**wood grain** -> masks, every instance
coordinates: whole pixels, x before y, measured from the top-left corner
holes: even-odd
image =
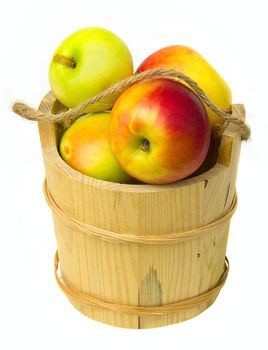
[[[48,122],[38,122],[49,191],[58,205],[64,212],[81,221],[114,232],[140,235],[151,234],[158,235],[191,229],[205,225],[221,217],[228,211],[234,196],[241,141],[239,131],[235,126],[229,125],[223,134],[216,157],[214,150],[212,154],[217,163],[208,159],[206,163],[212,165],[200,174],[173,184],[161,186],[145,185],[127,185],[108,182],[86,176],[69,167],[59,156],[57,146],[62,132],[61,126]],[[66,284],[74,289],[86,292],[100,299],[119,304],[145,306],[166,304],[195,296],[212,288],[218,281],[223,271],[229,228],[229,222],[195,239],[171,244],[153,245],[122,242],[116,243],[94,238],[70,227],[58,215],[53,215],[62,276]],[[186,320],[195,316],[210,306],[214,302],[215,297],[201,306],[163,316],[136,316],[73,304],[79,311],[95,320],[119,327],[136,328],[158,327]],[[40,110],[44,111],[51,110],[55,112],[63,108],[50,92],[41,102]],[[233,111],[243,117],[244,110],[242,105],[233,105]]]

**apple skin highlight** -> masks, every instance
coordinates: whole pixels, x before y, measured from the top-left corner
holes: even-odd
[[[112,151],[125,171],[138,180],[151,184],[165,184],[178,181],[192,174],[203,162],[209,149],[211,129],[205,108],[197,96],[188,87],[169,79],[152,79],[135,84],[127,89],[118,99],[113,107],[110,122],[110,142]]]

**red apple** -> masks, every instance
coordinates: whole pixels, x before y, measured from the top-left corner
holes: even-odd
[[[209,147],[211,130],[206,110],[198,97],[188,88],[184,85],[171,79],[160,78],[143,81],[135,84],[122,93],[116,102],[112,110],[110,122],[110,144],[113,152],[123,169],[131,176],[141,181],[151,184],[166,184],[180,180],[192,174],[203,163]]]

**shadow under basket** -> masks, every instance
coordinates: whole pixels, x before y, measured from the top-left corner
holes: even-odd
[[[58,152],[58,145],[61,134],[59,125],[51,122],[38,122],[46,173],[46,179],[44,189],[47,200],[52,210],[57,243],[57,252],[55,256],[55,274],[58,284],[75,308],[85,315],[95,320],[115,326],[135,329],[165,326],[192,318],[206,309],[215,301],[228,273],[228,261],[226,257],[226,250],[230,220],[236,206],[236,195],[235,188],[241,141],[240,131],[236,126],[229,124],[218,143],[213,141],[213,148],[205,162],[206,168],[189,178],[169,185],[121,184],[102,181],[82,174],[69,167],[61,158]],[[64,108],[50,92],[42,100],[39,109],[45,112],[51,111],[56,114]],[[233,113],[243,117],[244,113],[243,105],[232,105]]]

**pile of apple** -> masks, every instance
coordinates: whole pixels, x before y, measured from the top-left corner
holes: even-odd
[[[165,184],[178,181],[191,175],[201,166],[205,159],[209,148],[211,135],[216,125],[222,123],[221,119],[205,106],[193,91],[184,83],[172,78],[153,77],[139,82],[126,89],[116,100],[112,97],[101,103],[88,108],[85,115],[76,120],[63,134],[59,148],[60,155],[71,167],[87,175],[103,180],[121,183],[136,183]],[[89,98],[96,95],[116,82],[133,75],[133,63],[131,54],[125,43],[111,31],[101,28],[92,27],[77,31],[64,40],[54,53],[49,70],[49,79],[51,88],[58,100],[67,107],[72,108]],[[188,47],[180,45],[175,45],[160,49],[144,60],[135,73],[158,68],[166,68],[178,70],[193,79],[216,105],[226,110],[231,110],[231,92],[227,84],[215,70],[199,53]]]

